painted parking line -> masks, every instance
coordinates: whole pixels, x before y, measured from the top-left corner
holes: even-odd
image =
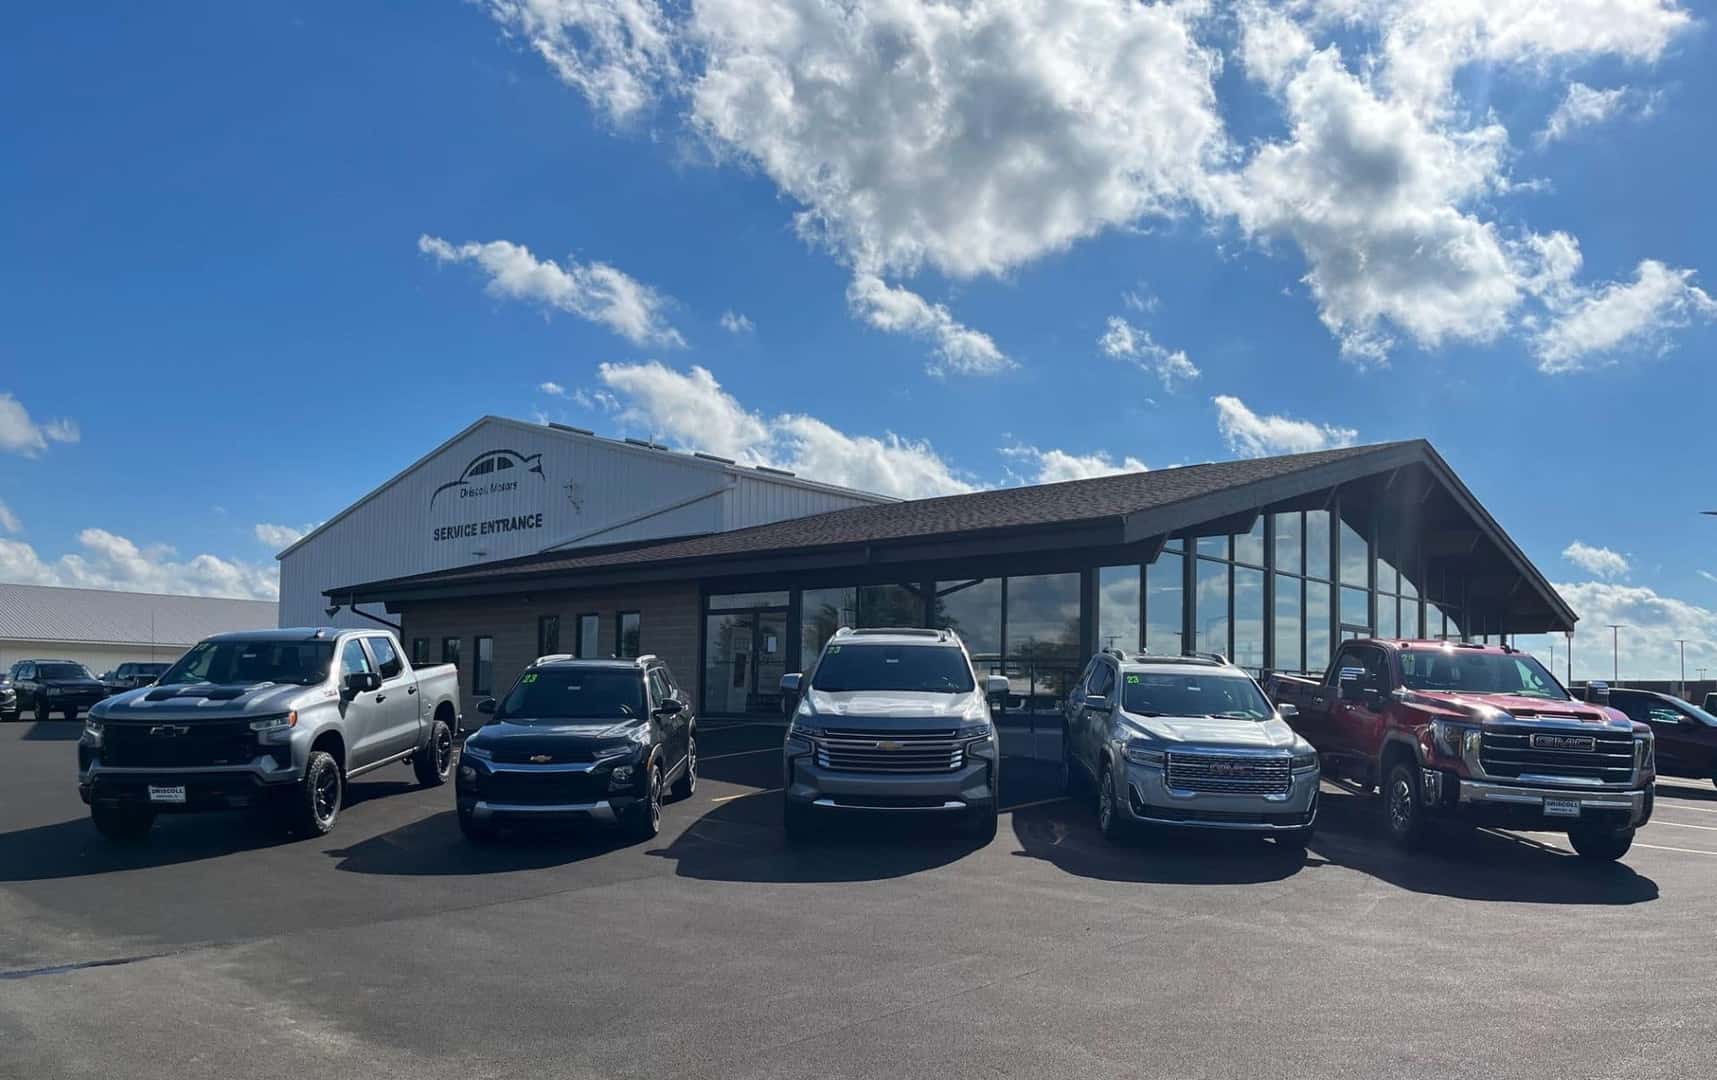
[[[1070,797],[1066,795],[1002,807],[1001,812],[1014,812],[1035,807],[1054,804],[1068,801]]]
[[[1663,821],[1654,817],[1647,827],[1657,825],[1661,825],[1707,831],[1717,832],[1717,826],[1699,825],[1668,821]]]
[[[716,755],[700,755],[699,762],[705,762],[745,756],[749,756],[766,753],[781,753],[783,749],[779,746],[771,746],[753,750],[734,752]]]
[[[733,795],[719,797],[711,799],[710,803],[719,804],[754,796],[781,792],[784,789],[777,788],[773,789],[760,789]]]
[[[1653,844],[1635,841],[1633,847],[1672,852],[1717,856],[1717,851],[1712,851],[1697,849],[1690,849]]]
[[[711,732],[736,730],[744,728],[763,727],[781,729],[785,729],[786,725],[781,722],[737,722],[733,723],[703,722],[697,725],[700,730]]]
[[[1660,811],[1690,811],[1717,814],[1717,808],[1693,805],[1683,802],[1671,802],[1661,798],[1657,801],[1656,809]]]

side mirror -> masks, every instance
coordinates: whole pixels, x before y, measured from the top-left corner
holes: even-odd
[[[1108,697],[1104,695],[1094,694],[1088,694],[1084,700],[1084,707],[1095,711],[1104,712],[1111,711],[1112,706]]]
[[[986,695],[992,699],[1005,696],[1009,690],[1009,680],[1003,675],[992,674],[985,677]]]
[[[492,697],[487,697],[477,701],[476,708],[479,713],[485,715],[492,715],[496,713],[497,709],[497,701]]]
[[[381,689],[381,680],[380,676],[372,672],[351,672],[344,678],[343,689],[349,698],[365,692],[371,692]]]
[[[1296,704],[1288,703],[1284,703],[1277,706],[1277,712],[1280,718],[1284,720],[1291,720],[1299,717],[1299,710]]]
[[[655,711],[657,715],[665,717],[672,717],[681,713],[685,706],[678,699],[666,698],[657,706]]]
[[[796,694],[800,692],[802,673],[790,673],[781,675],[779,687],[783,694]]]

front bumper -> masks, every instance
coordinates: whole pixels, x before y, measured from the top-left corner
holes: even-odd
[[[78,774],[79,796],[86,805],[148,807],[159,812],[178,813],[247,808],[280,796],[281,792],[293,790],[301,783],[301,776],[293,769],[265,769],[253,766],[196,768],[168,770],[107,768],[97,764]],[[165,803],[152,800],[149,788],[184,787],[184,803]]]
[[[1128,762],[1126,771],[1127,791],[1123,812],[1126,818],[1141,825],[1260,832],[1264,833],[1304,829],[1315,824],[1320,773],[1316,768],[1291,774],[1288,791],[1280,795],[1230,794],[1179,790],[1168,785],[1163,767]]]
[[[542,804],[503,803],[474,800],[469,803],[469,813],[476,820],[486,822],[501,820],[524,821],[587,821],[610,825],[617,822],[620,811],[615,808],[609,799],[586,803]]]
[[[1563,831],[1574,824],[1598,821],[1635,828],[1644,826],[1650,819],[1655,795],[1651,786],[1630,790],[1596,790],[1542,787],[1465,779],[1427,769],[1421,781],[1421,793],[1426,803],[1475,823],[1525,829]],[[1547,814],[1546,805],[1578,803],[1579,814],[1563,816]]]
[[[994,758],[967,752],[959,769],[930,773],[881,773],[829,769],[818,766],[808,745],[790,739],[784,762],[786,800],[827,813],[918,812],[953,814],[989,810],[996,805],[997,764]]]
[[[639,761],[614,758],[599,762],[546,764],[539,765],[491,762],[462,754],[455,780],[458,810],[479,821],[501,823],[551,822],[614,824],[645,797],[646,772]],[[634,768],[636,779],[617,785],[613,781],[615,766]]]

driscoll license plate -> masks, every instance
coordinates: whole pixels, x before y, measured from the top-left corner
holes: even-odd
[[[1581,805],[1579,799],[1544,798],[1543,810],[1546,816],[1571,817],[1579,817],[1581,812]]]
[[[149,801],[156,803],[163,803],[184,804],[186,800],[186,788],[182,786],[161,786],[149,785],[148,790]]]

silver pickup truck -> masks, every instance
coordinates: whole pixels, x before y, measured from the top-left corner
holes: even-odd
[[[324,835],[335,826],[348,779],[395,762],[410,761],[421,784],[435,786],[448,779],[459,721],[457,672],[452,664],[413,670],[394,635],[380,630],[305,628],[239,632],[214,636],[193,647],[154,684],[100,701],[88,715],[78,748],[78,785],[96,828],[111,840],[136,841],[146,836],[157,814],[247,808],[262,811],[301,835]]]

